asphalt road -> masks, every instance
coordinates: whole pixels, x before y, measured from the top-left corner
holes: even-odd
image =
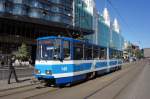
[[[116,98],[117,99],[150,99],[150,64],[147,64],[140,74],[121,92]]]
[[[71,87],[58,88],[52,87],[39,89],[29,90],[24,92],[24,91],[4,97],[1,97],[1,99],[150,99],[150,93],[149,95],[150,89],[150,64],[146,61],[147,62],[142,62],[131,64],[133,65],[128,65],[124,66],[122,70],[100,77],[97,78],[86,82],[75,85]]]

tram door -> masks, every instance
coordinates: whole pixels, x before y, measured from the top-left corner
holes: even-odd
[[[36,50],[37,46],[36,45],[32,45],[31,58],[33,63],[31,64],[35,64],[36,54]]]

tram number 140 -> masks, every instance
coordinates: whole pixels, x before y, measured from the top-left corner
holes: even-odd
[[[65,66],[60,69],[65,72],[69,69]]]

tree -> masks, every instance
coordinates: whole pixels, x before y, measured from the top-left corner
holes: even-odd
[[[29,56],[29,53],[27,49],[27,45],[24,43],[22,43],[21,47],[18,48],[18,53],[17,51],[16,57],[21,60],[24,61],[28,60]]]
[[[135,53],[136,57],[139,59],[143,58],[143,52],[140,50],[136,50]]]

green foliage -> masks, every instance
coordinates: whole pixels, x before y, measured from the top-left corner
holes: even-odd
[[[144,57],[142,56],[144,56],[142,51],[140,50],[136,50],[135,52],[135,56],[140,59]]]
[[[17,59],[19,59],[23,61],[24,61],[28,60],[29,56],[29,53],[27,49],[27,45],[24,43],[22,43],[21,47],[18,48],[18,51],[16,55]]]

